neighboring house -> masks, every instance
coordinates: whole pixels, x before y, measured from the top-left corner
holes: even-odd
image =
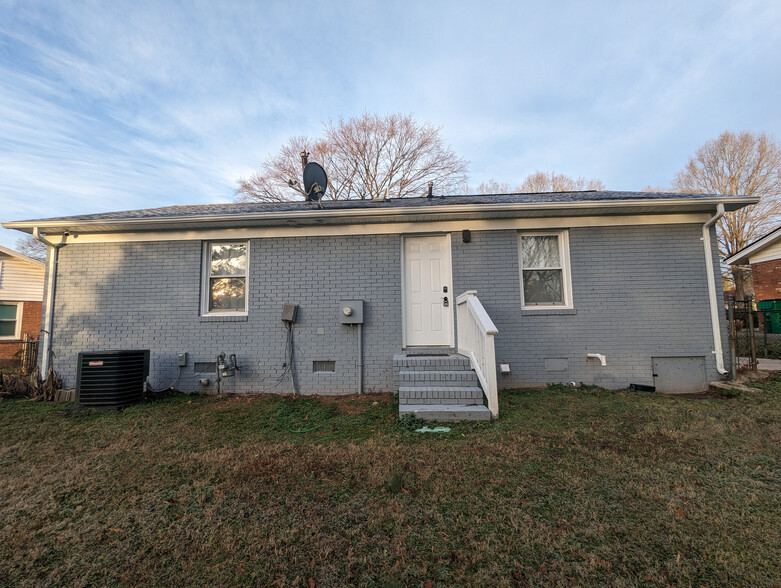
[[[587,191],[583,192],[465,196],[380,200],[271,203],[243,203],[184,206],[5,223],[5,227],[43,235],[57,248],[50,253],[47,278],[54,300],[43,321],[51,327],[55,366],[67,387],[75,386],[78,351],[151,349],[151,383],[195,392],[215,385],[214,363],[218,353],[236,354],[241,371],[220,383],[224,393],[292,392],[291,374],[301,394],[338,394],[399,391],[402,411],[422,412],[418,405],[447,405],[448,410],[482,403],[481,386],[497,414],[496,388],[520,388],[554,382],[577,382],[619,389],[631,384],[656,385],[659,391],[700,390],[726,372],[724,314],[714,225],[720,213],[758,202],[758,198],[712,195]],[[362,328],[343,323],[345,305],[360,313],[356,299],[364,300]],[[300,305],[291,331],[281,319],[285,302]],[[187,352],[186,366],[178,368],[178,354]]]
[[[754,291],[754,297],[757,302],[769,300],[781,300],[781,226],[780,226],[726,259],[725,263],[729,265],[750,265]]]
[[[25,335],[37,339],[41,328],[41,311],[44,292],[44,263],[2,246],[0,246],[0,366],[13,364],[17,353],[21,350],[21,344],[13,343],[23,339]]]

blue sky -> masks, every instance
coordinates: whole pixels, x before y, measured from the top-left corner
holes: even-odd
[[[471,186],[491,178],[515,184],[537,169],[602,180],[609,189],[639,190],[648,184],[666,186],[699,145],[726,130],[765,131],[781,140],[781,1],[567,2],[175,2],[171,1],[47,2],[0,0],[0,217],[3,221],[179,204],[231,201],[236,177],[246,175],[291,135],[317,135],[325,121],[368,111],[412,113],[417,120],[441,126],[446,142],[470,163]],[[20,233],[0,229],[0,244],[12,247]]]

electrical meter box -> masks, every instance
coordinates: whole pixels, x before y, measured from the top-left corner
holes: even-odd
[[[353,300],[344,300],[340,301],[339,314],[341,324],[363,324],[364,320],[363,319],[364,301],[361,299]]]
[[[297,304],[284,303],[283,306],[282,315],[281,317],[283,322],[290,323],[295,323],[297,318],[298,306]]]

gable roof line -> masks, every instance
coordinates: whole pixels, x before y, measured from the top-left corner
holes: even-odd
[[[22,261],[38,267],[42,269],[45,268],[45,263],[39,260],[35,259],[16,251],[6,247],[0,245],[0,252],[4,253]]]
[[[753,242],[724,260],[727,265],[744,265],[748,260],[751,255],[773,244],[781,238],[781,225],[779,227],[760,237]]]
[[[706,207],[726,203],[731,211],[758,202],[758,197],[740,196],[712,196],[692,198],[682,195],[676,198],[590,200],[584,201],[511,202],[468,204],[447,204],[440,202],[430,207],[396,205],[389,208],[375,208],[371,207],[328,209],[311,208],[300,210],[241,212],[230,214],[210,214],[164,215],[152,216],[148,214],[155,209],[70,217],[7,222],[2,224],[5,228],[31,231],[35,227],[52,229],[73,230],[77,225],[83,233],[88,227],[110,224],[132,232],[134,227],[167,224],[166,229],[183,227],[196,223],[200,224],[233,221],[287,221],[294,222],[300,219],[319,218],[325,220],[344,219],[348,225],[353,217],[377,217],[418,215],[425,216],[452,213],[506,212],[582,209],[636,208],[654,206],[668,207],[696,205]],[[137,213],[134,217],[121,218],[120,214]]]

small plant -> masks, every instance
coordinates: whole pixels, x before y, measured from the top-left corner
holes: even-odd
[[[413,432],[422,427],[426,425],[426,422],[421,419],[417,418],[414,414],[407,414],[399,418],[398,422],[398,426],[403,430]]]
[[[390,479],[388,484],[388,488],[391,494],[396,494],[402,492],[404,484],[404,481],[401,475],[395,473]]]

